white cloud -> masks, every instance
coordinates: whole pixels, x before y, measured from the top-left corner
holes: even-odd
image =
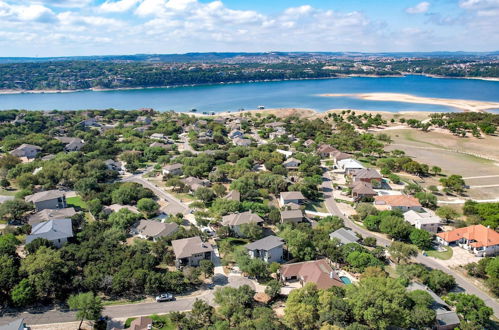
[[[58,7],[69,8],[82,8],[87,6],[93,1],[91,0],[24,0],[25,2],[29,2],[43,5],[48,6]]]
[[[129,10],[139,3],[142,0],[124,0],[112,1],[108,0],[102,4],[98,9],[102,12],[110,12],[108,13],[115,12],[124,12]]]
[[[56,20],[56,16],[52,10],[48,8],[38,4],[22,5],[11,5],[5,2],[0,1],[0,18],[4,19],[8,21],[22,21],[29,22],[29,21],[45,23],[53,22]]]
[[[424,1],[419,3],[416,6],[407,8],[406,11],[406,13],[411,14],[420,14],[425,13],[429,10],[430,4],[429,2]]]

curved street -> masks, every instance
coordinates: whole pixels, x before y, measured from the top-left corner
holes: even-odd
[[[476,286],[459,273],[447,267],[445,267],[430,257],[423,256],[421,253],[414,259],[419,263],[423,264],[428,267],[441,270],[454,277],[459,288],[470,294],[474,294],[480,298],[490,307],[494,310],[494,315],[499,317],[499,304],[497,300]],[[378,245],[382,245],[389,246],[393,242],[380,234],[369,231],[359,226],[343,214],[338,207],[332,193],[333,189],[332,181],[329,172],[325,171],[323,175],[323,181],[322,188],[325,200],[324,202],[327,209],[332,215],[337,216],[343,219],[346,226],[360,234],[364,237],[373,237],[377,239]]]

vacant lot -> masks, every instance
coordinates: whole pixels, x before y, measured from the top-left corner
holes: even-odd
[[[499,137],[486,137],[481,139],[473,138],[460,138],[444,132],[438,131],[424,132],[414,129],[401,129],[399,130],[388,130],[382,131],[392,137],[393,143],[385,148],[388,150],[401,149],[416,160],[431,166],[439,166],[445,174],[458,174],[463,176],[467,184],[471,186],[469,196],[476,199],[491,199],[499,197]]]

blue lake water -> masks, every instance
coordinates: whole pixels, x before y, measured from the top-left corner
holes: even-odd
[[[347,97],[322,97],[318,95],[327,93],[340,94],[383,92],[411,94],[417,96],[488,101],[499,102],[499,82],[465,79],[441,79],[413,75],[415,76],[375,78],[357,77],[337,79],[311,80],[210,85],[187,87],[104,91],[100,92],[86,91],[71,93],[18,94],[0,95],[0,109],[53,110],[105,109],[110,108],[128,110],[149,107],[162,111],[170,110],[185,111],[195,108],[200,112],[207,111],[221,112],[242,109],[254,109],[261,105],[267,108],[306,108],[322,111],[339,108],[386,111],[457,111],[457,109],[438,105],[416,104],[400,102],[371,101]]]

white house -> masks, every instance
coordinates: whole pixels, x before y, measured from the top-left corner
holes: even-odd
[[[257,258],[269,263],[276,262],[283,262],[283,247],[284,243],[282,239],[278,237],[272,235],[248,244],[244,247],[248,250],[249,257],[253,259]]]
[[[301,192],[297,191],[294,191],[290,192],[281,192],[280,194],[280,198],[279,202],[281,207],[291,203],[298,204],[302,204],[306,199]]]

